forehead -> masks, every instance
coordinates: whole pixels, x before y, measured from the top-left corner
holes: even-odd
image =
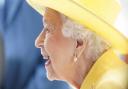
[[[44,22],[48,24],[50,23],[55,24],[56,23],[60,23],[61,20],[60,13],[52,9],[48,8],[46,8],[43,19]]]

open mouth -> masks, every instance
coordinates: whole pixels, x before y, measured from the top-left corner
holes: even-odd
[[[41,56],[42,54],[44,61],[45,59],[45,64],[46,68],[49,64],[51,64],[50,56],[48,54],[43,47],[41,50]]]
[[[51,62],[50,57],[48,56],[43,56],[43,58],[46,62],[45,61],[45,66],[48,66]]]

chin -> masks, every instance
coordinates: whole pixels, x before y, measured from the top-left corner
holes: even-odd
[[[50,69],[46,69],[47,73],[46,73],[48,80],[52,81],[55,80],[59,80],[59,77],[58,79],[57,75],[51,67]]]
[[[61,80],[57,74],[54,70],[52,66],[50,65],[46,67],[45,66],[46,72],[46,73],[48,80],[52,81],[57,80]]]
[[[53,75],[55,74],[51,74],[47,73],[47,76],[48,80],[53,81],[58,79]]]

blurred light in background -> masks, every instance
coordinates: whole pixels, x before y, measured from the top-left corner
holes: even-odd
[[[0,0],[0,8],[4,5],[5,1],[6,0]]]
[[[115,24],[116,28],[128,38],[128,0],[118,0],[120,3],[121,7],[121,11],[119,15]]]
[[[3,28],[2,27],[2,23],[3,25],[2,21],[3,15],[2,17],[4,7],[5,1],[6,0],[0,0],[0,32],[2,32]]]

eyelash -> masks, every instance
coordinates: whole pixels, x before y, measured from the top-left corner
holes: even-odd
[[[46,32],[47,32],[50,33],[48,32],[52,33],[54,30],[54,28],[51,28],[45,27]]]
[[[49,24],[48,26],[48,24],[44,24],[44,29],[46,32],[47,33],[51,33],[56,29],[52,26],[54,25]]]

